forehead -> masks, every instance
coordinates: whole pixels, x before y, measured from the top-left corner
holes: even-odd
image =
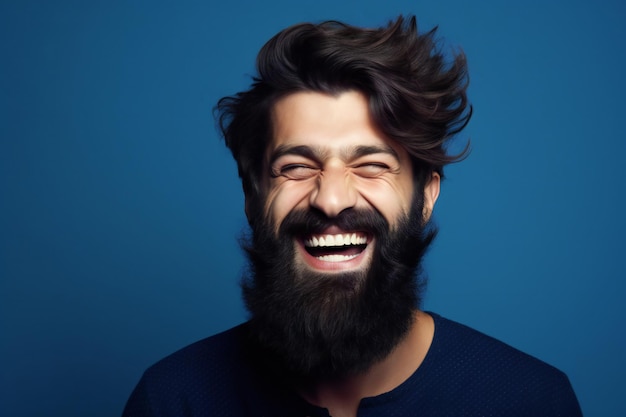
[[[356,91],[346,91],[337,95],[333,95],[316,92],[305,91],[290,94],[277,101],[272,109],[271,117],[273,134],[267,150],[269,155],[278,148],[286,146],[308,146],[312,148],[323,149],[329,152],[344,152],[348,148],[368,146],[391,147],[398,154],[405,153],[404,149],[394,141],[390,140],[378,129],[371,116],[368,99],[364,94]]]

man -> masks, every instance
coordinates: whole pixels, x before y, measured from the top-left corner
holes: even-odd
[[[251,319],[243,325],[193,344],[149,368],[128,401],[124,416],[518,416],[579,416],[580,409],[567,377],[558,370],[489,337],[437,315],[419,310],[421,296],[420,259],[435,235],[435,228],[429,221],[439,193],[444,165],[466,156],[445,154],[446,143],[466,125],[471,114],[466,95],[467,79],[465,57],[460,53],[448,64],[437,49],[433,31],[418,35],[415,19],[399,19],[383,29],[367,30],[335,22],[296,25],[279,33],[262,48],[257,61],[258,75],[250,90],[222,99],[217,107],[224,138],[237,163],[246,199],[245,209],[252,231],[245,245],[251,267],[241,286]]]

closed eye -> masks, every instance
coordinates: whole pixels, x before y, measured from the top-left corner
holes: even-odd
[[[373,178],[383,174],[383,173],[387,172],[391,169],[387,164],[383,163],[375,163],[366,163],[360,164],[352,168],[352,171],[357,175],[363,177],[369,178]]]
[[[303,164],[288,164],[273,170],[271,175],[274,177],[282,176],[288,179],[297,180],[302,180],[310,178],[318,174],[319,173],[319,169],[315,167]]]

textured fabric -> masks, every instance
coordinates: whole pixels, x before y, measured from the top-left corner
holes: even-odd
[[[432,344],[422,364],[410,378],[394,390],[379,396],[362,399],[359,409],[358,417],[377,416],[455,416],[582,416],[573,390],[565,374],[553,367],[488,336],[430,312],[435,322],[435,332]],[[195,343],[158,362],[147,370],[131,395],[124,411],[123,417],[190,416],[230,416],[281,417],[328,416],[328,411],[308,404],[267,373],[259,370],[262,360],[253,356],[245,348],[246,324]]]

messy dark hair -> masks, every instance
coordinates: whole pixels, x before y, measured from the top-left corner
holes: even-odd
[[[271,114],[273,105],[282,97],[298,91],[312,91],[335,95],[348,90],[357,90],[366,95],[374,122],[383,133],[403,146],[411,157],[417,186],[423,186],[434,170],[443,176],[443,165],[465,158],[468,147],[458,154],[450,155],[446,151],[449,140],[464,128],[472,115],[466,93],[468,82],[466,58],[462,52],[455,53],[448,62],[435,39],[436,28],[422,34],[418,33],[415,17],[406,18],[400,17],[381,29],[365,29],[330,20],[319,24],[298,24],[279,32],[262,47],[256,62],[258,74],[249,90],[221,99],[217,105],[218,122],[226,143],[237,163],[249,210],[258,210],[262,201],[261,182],[265,150],[272,137]]]

